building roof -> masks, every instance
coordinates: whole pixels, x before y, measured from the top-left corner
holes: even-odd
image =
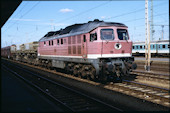
[[[82,34],[87,33],[91,31],[100,26],[115,26],[124,27],[128,27],[121,23],[111,22],[98,21],[100,20],[97,19],[93,20],[95,21],[90,21],[87,23],[80,24],[76,24],[68,26],[64,29],[61,29],[57,31],[52,31],[48,32],[45,36],[40,39],[39,41],[43,41],[55,39],[60,38],[72,36]]]

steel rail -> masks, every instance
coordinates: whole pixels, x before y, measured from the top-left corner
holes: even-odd
[[[160,98],[158,97],[162,98],[162,99],[167,101],[167,99],[158,95],[153,96],[155,95],[153,94],[155,93],[151,94],[143,92],[142,92],[139,90],[134,90],[132,87],[131,89],[127,87],[124,87],[125,83],[126,84],[124,80],[124,83],[116,84],[112,85],[112,87],[111,89],[115,89],[113,87],[117,87],[117,90],[114,90],[122,93],[128,92],[126,91],[128,90],[132,92],[135,92],[140,94],[140,96],[131,94],[129,94],[127,95],[135,96],[135,97],[144,99],[152,102],[155,103],[153,100]],[[161,88],[163,91],[161,92],[167,92],[165,93],[169,92],[166,88],[162,89],[164,88],[154,87],[155,88],[154,91],[156,88],[159,92]],[[141,85],[141,83],[138,83],[138,88],[146,87],[146,85],[148,89],[149,87],[149,86],[145,84]],[[155,97],[150,100],[147,99],[149,98],[144,98],[143,94],[144,96],[146,94],[150,95],[150,98],[152,96]],[[130,83],[134,85],[134,84],[137,85],[135,82],[128,82]],[[160,104],[164,106],[167,106],[167,105],[160,103],[156,103],[159,104]],[[153,87],[151,88],[153,91]],[[20,63],[19,61],[18,63]],[[129,84],[128,86],[130,86]],[[169,100],[168,101],[169,103]],[[169,104],[168,106],[169,107]]]
[[[118,108],[108,104],[99,100],[89,96],[78,91],[67,87],[61,84],[57,83],[54,81],[41,76],[31,72],[22,68],[15,65],[15,67],[20,68],[18,69],[22,69],[22,71],[26,71],[26,72],[31,74],[32,75],[36,76],[47,81],[59,86],[71,91],[78,94],[90,99],[104,105],[105,106],[106,106],[111,109],[113,109],[119,111],[124,111]],[[74,111],[72,108],[71,111]],[[68,108],[70,109],[69,106]],[[62,103],[61,101],[60,103]]]
[[[144,94],[151,96],[156,99],[157,99],[160,98],[158,99],[165,101],[163,102],[168,102],[169,104],[170,95],[169,97],[170,94],[169,95],[170,90],[166,88],[163,88],[150,85],[136,82],[133,81],[123,80],[123,83],[132,85],[137,86],[140,88],[142,88],[140,87],[147,89],[145,90],[136,90]],[[154,91],[149,91],[149,89],[153,90]],[[153,93],[151,92],[156,91]],[[166,97],[167,95],[168,97]]]
[[[169,83],[170,77],[168,74],[160,74],[162,73],[158,74],[160,73],[145,72],[141,71],[136,71],[136,70],[129,73],[133,76],[134,74],[138,75],[136,77],[139,79],[146,79],[150,80],[153,79],[151,80],[156,82],[157,81],[163,82],[161,83],[168,84]]]
[[[158,87],[146,84],[135,82],[136,81],[123,80],[123,83],[129,84],[136,85],[140,86],[154,89],[160,91],[169,93],[167,92],[170,92],[170,90],[166,88]]]
[[[111,89],[115,91],[116,91],[129,95],[139,98],[152,102],[158,104],[168,107],[170,107],[170,103],[169,101],[170,97],[169,93],[169,89],[156,87],[153,87],[149,85],[138,83],[133,81],[123,80],[122,82],[124,83],[117,83],[108,85],[107,87],[111,87],[108,89]],[[156,88],[156,92],[155,90]]]
[[[167,67],[165,67],[163,66],[163,67],[160,67],[160,66],[151,66],[151,70],[158,70],[162,72],[163,71],[169,72],[169,67],[167,66]],[[144,65],[137,64],[138,67],[137,67],[137,69],[144,69]],[[162,65],[161,65],[162,66]]]
[[[137,70],[133,70],[132,72],[141,73],[152,75],[156,75],[161,76],[170,77],[170,75],[168,74],[157,73],[149,72],[141,71]]]
[[[40,91],[44,94],[48,96],[59,103],[65,107],[66,111],[73,111],[71,112],[75,111],[73,110],[68,106],[64,104],[59,100],[57,99],[53,96],[43,90],[39,87],[28,80],[23,77],[21,77],[23,76],[19,74],[5,66],[6,65],[1,64],[1,66],[10,72],[14,74],[18,77],[24,81],[28,84],[32,86],[33,87],[34,87]]]

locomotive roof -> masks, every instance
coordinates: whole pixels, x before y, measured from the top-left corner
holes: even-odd
[[[95,21],[90,21],[87,23],[79,24],[75,24],[68,26],[64,29],[61,29],[57,31],[51,31],[49,32],[43,37],[38,41],[42,41],[51,40],[53,39],[66,37],[82,34],[87,33],[91,31],[100,26],[115,26],[124,27],[128,27],[121,23],[111,22],[98,21],[100,20],[97,19],[93,20]]]

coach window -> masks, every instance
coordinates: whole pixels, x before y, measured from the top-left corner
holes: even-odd
[[[143,49],[145,49],[145,46],[143,44]]]
[[[101,39],[104,40],[114,40],[114,38],[113,29],[101,29]]]
[[[86,42],[86,35],[83,35],[83,41]]]
[[[57,45],[59,45],[59,39],[57,39]]]
[[[159,47],[160,48],[161,48],[160,44]]]
[[[140,46],[140,49],[142,49],[142,46]]]
[[[136,49],[138,49],[138,46],[136,46]]]
[[[155,45],[153,45],[153,50],[155,47]]]
[[[63,39],[61,39],[61,46],[63,43]]]
[[[135,48],[133,45],[133,50]]]
[[[46,46],[46,41],[44,41],[44,46]]]
[[[165,48],[165,45],[162,45],[162,48]]]

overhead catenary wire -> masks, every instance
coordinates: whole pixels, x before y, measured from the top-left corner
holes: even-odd
[[[77,16],[79,16],[92,10],[102,6],[108,4],[111,0],[110,1],[100,4],[94,7],[79,13],[75,15],[60,21],[57,22],[61,22],[66,21],[72,19]],[[139,9],[128,13],[125,13],[115,16],[105,19],[102,20],[107,20],[113,18],[115,18],[127,15],[138,12],[144,10],[144,8],[141,8],[143,9]],[[166,4],[164,3],[160,4],[154,6],[156,7],[163,5],[161,4]],[[40,1],[32,7],[33,9],[37,4],[38,6],[38,4]],[[15,24],[19,24],[16,22],[14,24],[13,22],[13,26]],[[30,10],[28,11],[27,12],[27,13],[31,11]],[[27,24],[22,24],[25,25]],[[48,26],[50,25],[45,25]],[[28,25],[30,25],[29,23]],[[25,14],[26,14],[26,13],[25,12]],[[138,20],[138,19],[137,18],[137,20]],[[139,18],[139,20],[140,20],[140,19]],[[12,25],[11,24],[11,26],[12,26]],[[34,26],[35,26],[35,25],[34,24]],[[39,26],[40,26],[40,25],[39,24]]]
[[[99,7],[103,5],[104,4],[100,4],[94,7],[81,12],[82,13],[79,13],[75,15],[65,19],[66,20],[62,20],[62,22],[65,21],[69,20],[73,18],[81,15],[88,12]],[[119,17],[121,17],[125,15],[132,14],[134,12],[135,13],[140,11],[142,9],[137,9],[139,10],[132,11],[128,13],[124,14],[126,13],[121,14],[116,16],[116,18]],[[19,18],[23,18],[25,15],[26,14],[30,12],[30,10],[28,11],[23,15]],[[50,26],[48,25],[38,25],[39,27],[43,26],[42,27],[46,26]],[[20,23],[14,22],[16,23],[12,23],[15,24],[20,24]],[[111,1],[107,2],[105,3],[107,4]],[[33,9],[36,5],[36,4],[33,6]],[[133,22],[133,20],[129,20],[130,23],[130,21]],[[23,24],[21,22],[22,25],[27,25],[25,24]],[[36,26],[37,25],[33,25],[32,23],[32,26]],[[139,20],[142,18],[138,18]],[[30,24],[26,24],[29,25],[31,26]],[[113,19],[115,17],[114,15]],[[161,5],[160,3],[159,6]],[[38,3],[37,2],[37,4],[38,4]],[[158,5],[157,4],[157,6],[158,6]],[[110,19],[110,18],[109,17],[109,19]],[[135,20],[136,20],[136,19],[135,18]],[[127,22],[127,21],[126,20],[126,22]],[[48,29],[49,29],[49,28],[48,27]],[[86,12],[86,11],[87,11],[87,12]]]
[[[109,3],[110,1],[110,0],[106,2],[98,5],[94,7],[79,13],[79,14],[73,16],[65,19],[61,21],[63,22],[65,20],[66,21],[75,17],[81,15],[90,11],[97,8],[105,5]],[[28,10],[24,15],[19,18],[20,19],[25,15],[30,12],[35,6],[37,6],[40,1],[34,5],[31,9],[31,10]],[[14,23],[5,30],[6,31],[10,28],[15,24],[18,24],[17,21]],[[34,24],[34,26],[35,26],[35,25]],[[49,25],[48,24],[48,26],[49,26]]]
[[[143,16],[142,18],[132,19],[134,20],[123,21],[125,22],[129,22],[138,20],[145,19]],[[163,14],[153,15],[155,16],[153,17],[158,16],[164,15],[169,13],[161,13]]]
[[[136,28],[137,30],[137,28],[145,26],[146,25],[143,24],[135,26]],[[154,22],[157,23],[163,23],[165,21],[160,21],[158,22]]]
[[[109,3],[110,1],[110,0],[106,2],[98,5],[94,7],[79,13],[71,17],[65,19],[61,21],[63,22],[65,20],[66,21],[73,18],[77,16],[79,16],[92,10],[105,5]],[[32,7],[34,7],[38,4],[36,4]],[[13,23],[16,24],[16,23],[17,22]],[[50,25],[45,25],[48,26]],[[35,26],[34,24],[33,26]],[[25,23],[25,25],[26,25],[26,24]],[[30,24],[29,23],[29,25],[30,25]]]
[[[22,15],[21,15],[19,19],[20,19],[30,12],[30,11],[34,9],[36,5],[37,6],[38,5],[40,1],[39,1],[32,7],[31,8],[31,9],[27,11],[27,12]],[[5,32],[10,29],[13,25],[17,24],[17,20],[16,22],[12,24],[12,25],[7,28],[6,29],[5,31],[4,29]]]
[[[102,19],[104,20],[108,20],[114,18],[120,17],[131,14],[142,11],[146,8],[143,8],[133,11],[125,13],[119,15],[108,17],[110,18]],[[166,3],[161,3],[163,4],[158,4],[153,7],[158,7]]]
[[[18,14],[20,14],[20,13],[23,9],[23,7],[24,9],[27,4],[25,3],[22,8],[18,11],[16,15],[13,16],[14,19]]]

